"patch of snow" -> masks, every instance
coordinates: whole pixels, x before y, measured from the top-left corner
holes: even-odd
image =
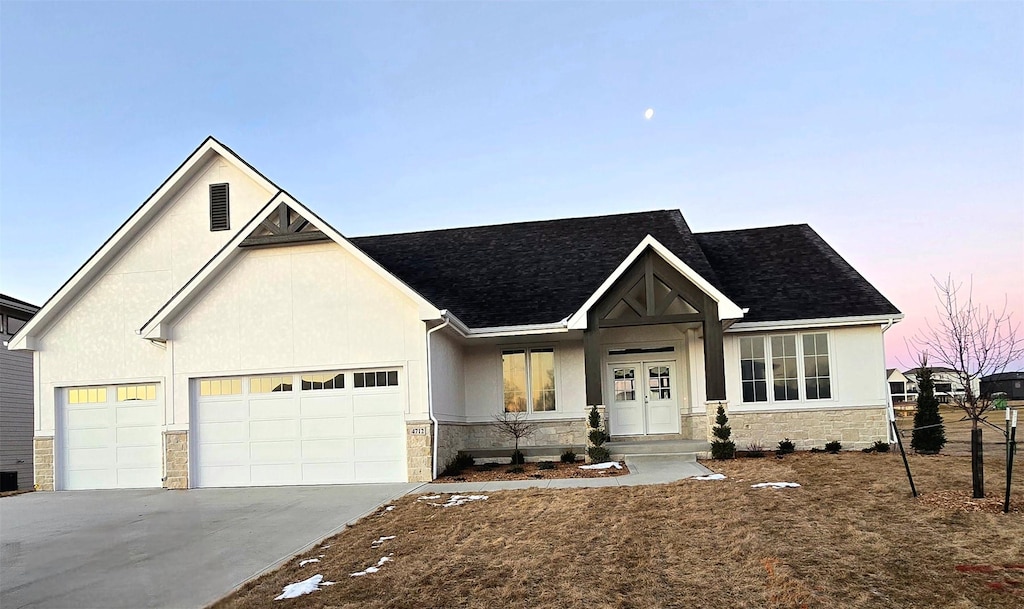
[[[283,589],[282,594],[274,599],[275,600],[294,598],[317,591],[323,580],[323,575],[317,574],[304,581],[286,585]]]
[[[395,509],[396,506],[390,505],[388,506],[386,506],[384,510],[385,512],[389,512]]]
[[[441,498],[441,495],[425,495],[419,497],[418,500],[435,500]]]
[[[616,468],[614,469],[620,469],[623,467],[617,462],[606,462],[602,463],[594,464],[589,465],[579,466],[580,469],[595,470]]]
[[[768,487],[773,488],[796,488],[801,486],[800,484],[791,482],[767,482],[765,483],[760,483],[751,485],[751,488],[764,488]]]
[[[716,473],[703,476],[699,476],[692,478],[695,480],[707,481],[712,480],[721,480],[726,479],[726,475],[719,473]]]
[[[368,567],[364,570],[359,572],[351,573],[350,576],[353,577],[359,577],[378,572],[380,568],[383,564],[392,560],[389,556],[384,556],[373,566]]]
[[[305,559],[300,561],[299,564],[300,567],[312,563],[316,563],[320,562],[320,558],[311,558],[309,559]]]
[[[385,542],[396,538],[396,536],[382,536],[376,540],[371,543],[371,548],[375,548],[381,546]]]
[[[326,544],[321,546],[321,549],[326,549],[331,547],[331,544]]]

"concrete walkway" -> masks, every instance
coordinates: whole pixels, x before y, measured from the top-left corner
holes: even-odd
[[[698,463],[669,456],[638,456],[628,458],[625,463],[630,471],[628,475],[612,476],[604,478],[578,478],[452,483],[430,483],[414,489],[411,494],[459,493],[536,488],[576,488],[630,486],[670,483],[683,479],[713,473],[709,469]]]

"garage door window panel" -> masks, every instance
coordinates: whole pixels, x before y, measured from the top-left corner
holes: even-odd
[[[255,394],[290,392],[293,387],[293,376],[265,376],[263,377],[251,377],[249,380],[249,394]]]
[[[221,379],[204,379],[200,381],[200,395],[210,397],[219,396],[242,395],[242,378],[223,378]]]
[[[342,389],[345,387],[344,378],[344,373],[336,372],[330,372],[326,373],[312,374],[301,375],[301,386],[303,391]]]
[[[354,373],[354,388],[391,387],[398,386],[398,371],[368,371],[366,372],[358,372]]]
[[[156,399],[156,384],[147,384],[145,385],[121,385],[116,388],[118,402],[135,401],[152,401]]]

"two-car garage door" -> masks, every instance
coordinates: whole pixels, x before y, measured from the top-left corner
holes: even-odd
[[[398,370],[368,370],[210,378],[195,381],[190,441],[194,460],[192,487],[207,487],[326,484],[362,482],[394,482],[407,480],[404,411]]]

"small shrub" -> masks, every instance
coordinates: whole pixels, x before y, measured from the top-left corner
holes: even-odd
[[[825,447],[825,451],[834,454],[838,453],[842,448],[841,442],[837,440],[826,442]]]
[[[604,444],[609,438],[607,434],[603,430],[599,429],[591,429],[588,435],[590,442],[595,446],[600,446]]]
[[[596,405],[591,407],[588,417],[588,424],[591,429],[599,429],[601,425],[601,420],[600,414],[597,409]]]
[[[525,461],[525,457],[523,453],[519,450],[515,450],[511,456],[511,465],[522,465]]]
[[[551,470],[555,469],[555,463],[550,461],[542,461],[538,463],[538,470]]]
[[[574,463],[577,459],[577,455],[572,449],[567,449],[561,454],[560,458],[561,462],[566,463]]]
[[[600,446],[592,446],[588,448],[588,455],[593,463],[602,463],[610,461],[610,454],[607,448]]]
[[[506,469],[507,473],[516,474],[520,474],[525,472],[524,468],[520,465],[514,465],[507,470]]]
[[[890,444],[885,441],[878,440],[874,442],[873,449],[877,452],[882,453],[886,453],[890,451]]]
[[[778,443],[777,454],[790,454],[795,452],[795,443],[788,438],[786,438]]]
[[[728,419],[725,413],[724,407],[720,404],[717,409],[716,424],[713,428],[712,432],[715,438],[711,446],[712,457],[715,459],[732,459],[735,455],[735,443],[729,439],[731,435],[731,429],[728,424]]]
[[[444,475],[455,475],[474,465],[474,459],[471,454],[464,453],[460,453],[448,461],[445,467]]]
[[[763,458],[765,454],[763,445],[757,442],[753,442],[748,444],[746,454],[747,458]]]

